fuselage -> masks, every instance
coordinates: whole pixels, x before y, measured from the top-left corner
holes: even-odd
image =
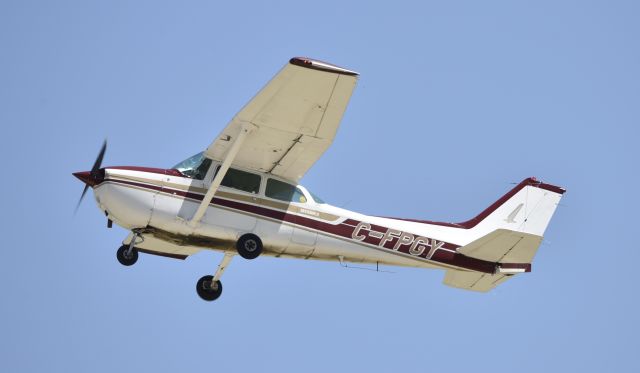
[[[431,222],[427,223],[366,215],[318,202],[305,187],[294,185],[303,195],[289,201],[269,197],[266,184],[286,181],[267,174],[251,173],[260,177],[259,186],[251,192],[223,185],[215,195],[202,220],[195,227],[188,224],[206,192],[210,180],[190,178],[175,169],[163,169],[136,167],[112,167],[104,169],[104,177],[93,188],[98,205],[112,221],[128,230],[138,229],[155,238],[159,244],[149,251],[169,255],[190,254],[202,249],[230,250],[240,235],[251,232],[258,235],[264,243],[265,254],[284,257],[433,268],[452,268],[491,273],[496,272],[496,263],[468,257],[458,253],[457,249],[469,243],[482,232],[454,224]]]
[[[309,259],[445,269],[443,283],[453,287],[482,292],[489,291],[516,274],[531,271],[531,264],[565,189],[529,176],[472,219],[459,223],[449,223],[370,216],[329,205],[298,183],[332,143],[358,78],[357,72],[308,58],[294,57],[231,120],[207,148],[168,169],[136,167],[101,167],[107,145],[105,141],[90,171],[73,173],[85,183],[80,202],[91,186],[99,207],[108,217],[108,228],[114,222],[130,232],[116,252],[116,260],[127,267],[137,262],[139,252],[183,259],[205,249],[223,251],[224,255],[214,274],[201,277],[196,284],[197,295],[208,302],[217,299],[223,290],[220,278],[234,256],[250,260],[263,255]]]

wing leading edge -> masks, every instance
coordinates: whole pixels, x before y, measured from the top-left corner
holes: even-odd
[[[270,173],[292,181],[297,182],[328,148],[331,144],[357,81],[358,73],[329,64],[304,58],[293,58],[267,84],[231,121],[206,151],[206,156],[217,161],[224,161],[243,125],[251,124],[254,130],[247,136],[232,165],[257,171]]]

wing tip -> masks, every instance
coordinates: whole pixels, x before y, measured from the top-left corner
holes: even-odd
[[[360,74],[351,70],[346,69],[342,67],[325,62],[305,57],[292,57],[289,62],[294,65],[317,70],[345,75],[353,76],[357,76]]]

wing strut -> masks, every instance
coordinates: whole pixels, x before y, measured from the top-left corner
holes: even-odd
[[[195,227],[203,217],[207,209],[219,187],[230,166],[240,149],[247,135],[256,128],[256,126],[248,123],[243,124],[239,133],[224,159],[222,164],[219,169],[202,201],[194,215],[189,222],[190,226]]]

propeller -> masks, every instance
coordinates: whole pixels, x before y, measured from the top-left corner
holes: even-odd
[[[80,198],[75,209],[74,214],[76,213],[89,187],[94,185],[99,182],[101,178],[100,171],[102,162],[106,151],[107,145],[107,140],[105,139],[103,144],[90,172],[79,172],[72,174],[85,183],[85,186],[83,190]]]

